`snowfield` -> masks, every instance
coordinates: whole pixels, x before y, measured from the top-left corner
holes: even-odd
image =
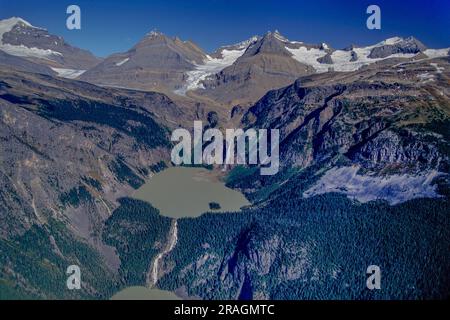
[[[406,174],[386,176],[382,176],[358,175],[359,166],[351,166],[349,167],[333,168],[326,172],[314,186],[304,192],[303,197],[309,197],[330,192],[344,193],[347,197],[356,199],[363,203],[379,199],[386,200],[391,206],[400,203],[416,198],[431,198],[440,197],[431,181],[442,174],[434,170],[418,175],[410,175]]]
[[[449,55],[450,51],[450,46],[449,48],[439,49],[426,49],[424,52],[425,55],[430,58],[434,58],[445,57]]]
[[[286,47],[286,49],[292,54],[294,59],[301,63],[312,66],[317,72],[327,72],[332,65],[322,64],[316,60],[324,56],[328,53],[324,50],[313,48],[309,48],[302,46],[297,49],[293,49]]]
[[[369,58],[370,53],[373,48],[380,47],[386,45],[392,45],[403,40],[398,37],[393,37],[378,43],[372,46],[357,48],[353,49],[357,56],[357,61],[351,61],[352,55],[352,51],[340,50],[336,50],[332,52],[331,57],[333,64],[322,64],[316,60],[324,56],[328,53],[325,50],[312,48],[309,49],[303,46],[297,49],[293,49],[286,47],[287,50],[292,53],[294,59],[295,59],[301,63],[306,64],[311,66],[319,73],[327,72],[331,68],[335,71],[346,72],[355,71],[366,65],[390,58],[412,58],[417,54],[394,54],[384,58]]]
[[[351,50],[331,50],[329,45],[323,42],[320,48],[309,48],[302,42],[289,40],[275,31],[273,34],[276,39],[284,43],[284,48],[292,54],[292,58],[303,64],[311,66],[318,73],[324,73],[329,71],[350,72],[358,70],[364,66],[380,61],[391,58],[402,58],[409,59],[419,55],[414,53],[410,54],[392,54],[383,58],[369,58],[371,51],[375,48],[390,45],[395,45],[405,40],[400,37],[392,37],[373,45],[364,47],[356,47]],[[234,63],[237,59],[243,55],[248,47],[258,40],[257,36],[252,38],[237,45],[224,47],[220,50],[221,58],[214,58],[208,55],[203,64],[196,65],[194,70],[186,72],[187,79],[183,87],[174,91],[176,94],[185,95],[188,90],[204,89],[202,82],[212,75],[217,74],[224,69]],[[449,56],[450,47],[443,49],[428,49],[423,52],[428,59]],[[330,54],[332,64],[319,63],[318,59]],[[127,62],[126,58],[125,60],[118,65]],[[291,48],[294,46],[298,48]]]

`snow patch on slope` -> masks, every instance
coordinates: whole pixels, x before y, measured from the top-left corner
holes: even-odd
[[[436,69],[436,73],[442,74],[445,69],[444,67],[440,67],[437,63],[430,63],[430,65]]]
[[[54,67],[50,68],[56,72],[57,72],[58,76],[61,77],[70,79],[74,79],[78,77],[83,74],[86,70],[67,69],[65,68],[52,68]]]
[[[120,66],[129,61],[129,58],[126,58],[121,61],[115,64],[116,66]]]
[[[7,44],[0,44],[0,50],[1,50],[11,55],[23,57],[33,57],[40,58],[49,59],[51,56],[56,55],[62,56],[62,54],[58,52],[48,49],[41,49],[34,47],[29,48],[23,45],[17,45],[19,46]]]
[[[434,75],[427,72],[423,72],[425,73],[418,74],[417,76],[420,80],[421,83],[426,83],[435,81],[435,79]]]
[[[279,30],[275,30],[273,34],[276,39],[282,42],[289,42],[289,40],[283,36],[277,31]]]
[[[344,194],[350,198],[354,198],[363,203],[379,199],[387,200],[392,206],[415,198],[430,198],[439,197],[432,182],[437,177],[442,174],[434,170],[419,175],[397,174],[389,176],[361,175],[358,174],[360,166],[352,166],[350,167],[332,168],[323,175],[318,182],[303,194],[304,197],[309,197],[330,192],[335,192]]]

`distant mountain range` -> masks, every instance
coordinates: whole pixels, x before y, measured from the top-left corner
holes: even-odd
[[[95,58],[90,52],[72,46],[66,43],[63,38],[50,34],[44,29],[34,26],[19,17],[0,21],[0,50],[6,54],[18,57],[50,68],[50,70],[40,68],[40,72],[55,73],[62,77],[77,79],[101,85],[146,90],[154,90],[166,93],[201,96],[225,104],[248,104],[254,102],[269,90],[282,87],[292,82],[298,77],[322,72],[351,72],[375,63],[392,63],[417,59],[443,57],[449,55],[450,48],[440,49],[430,49],[413,37],[404,38],[394,37],[373,45],[364,47],[353,45],[343,49],[334,49],[325,43],[311,44],[286,39],[278,31],[270,32],[261,37],[257,36],[237,44],[222,47],[209,55],[191,41],[183,41],[176,37],[171,38],[157,31],[150,32],[127,52],[113,54],[104,59]],[[8,58],[9,64],[25,70],[37,71],[38,67],[18,59]]]

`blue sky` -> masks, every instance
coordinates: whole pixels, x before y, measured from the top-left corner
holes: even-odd
[[[339,49],[353,43],[362,45],[371,44],[395,35],[404,36],[413,35],[432,48],[450,47],[450,0],[407,1],[382,0],[315,0],[311,1],[269,0],[137,0],[122,1],[108,0],[45,0],[41,1],[9,0],[0,0],[0,19],[15,16],[20,16],[36,26],[46,27],[51,33],[63,36],[69,43],[88,50],[99,56],[106,56],[114,52],[126,51],[144,36],[150,30],[157,29],[170,36],[178,36],[184,40],[190,39],[207,51],[211,51],[222,45],[234,43],[268,31],[277,29],[289,39],[314,43],[326,42]],[[66,7],[71,4],[76,4],[81,7],[82,17],[82,30],[66,30]],[[381,7],[382,19],[382,30],[368,30],[366,26],[366,7],[371,4],[376,4]]]

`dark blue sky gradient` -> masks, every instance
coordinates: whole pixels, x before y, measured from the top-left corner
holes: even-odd
[[[0,0],[0,19],[16,16],[20,16],[36,26],[46,27],[51,33],[63,36],[69,43],[87,49],[100,56],[105,56],[115,52],[126,51],[138,41],[149,31],[155,28],[170,36],[178,36],[184,40],[190,39],[207,51],[212,51],[221,45],[230,44],[244,40],[253,35],[261,35],[268,31],[277,29],[289,39],[313,43],[326,42],[336,48],[341,48],[353,43],[363,45],[371,44],[395,35],[404,36],[413,35],[430,47],[439,48],[450,46],[450,0],[413,0],[409,1],[389,0],[318,0],[308,1],[258,0],[131,0],[127,1],[103,0],[45,0],[41,1],[9,0]],[[65,26],[66,9],[69,4],[76,4],[81,7],[82,17],[82,30],[68,31]],[[382,17],[382,30],[368,30],[366,26],[366,7],[371,4],[376,4],[381,7]]]

